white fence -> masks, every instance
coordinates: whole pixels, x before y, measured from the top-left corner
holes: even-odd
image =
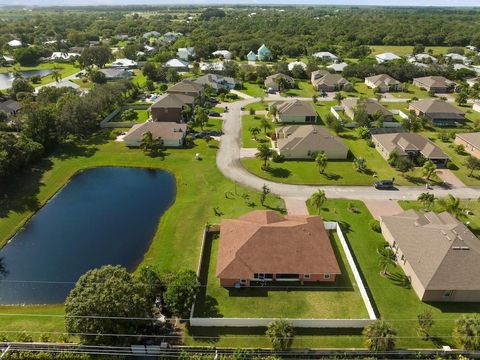
[[[408,119],[409,116],[402,111],[400,110],[390,110],[391,113],[395,115],[399,115],[402,119]]]
[[[337,120],[342,121],[340,114],[338,114],[338,111],[344,111],[344,110],[343,106],[332,106],[330,109],[330,111]]]
[[[336,231],[357,285],[361,296],[364,302],[369,318],[359,319],[290,319],[292,318],[283,319],[290,321],[294,327],[303,328],[363,328],[367,325],[376,320],[377,318],[359,272],[357,268],[353,257],[339,224],[336,222],[324,222],[326,230]],[[198,327],[265,327],[271,322],[279,318],[203,318],[194,316],[195,304],[193,304],[190,315],[190,325]],[[197,270],[198,277],[200,274],[207,231],[205,227],[199,264]]]

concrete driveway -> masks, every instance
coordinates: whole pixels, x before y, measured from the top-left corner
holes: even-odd
[[[436,173],[446,185],[450,188],[460,188],[465,187],[465,185],[451,170],[447,169],[440,169],[436,171]]]
[[[403,211],[403,210],[396,200],[372,200],[364,200],[364,202],[373,217],[379,220],[381,216],[389,216],[397,214]]]

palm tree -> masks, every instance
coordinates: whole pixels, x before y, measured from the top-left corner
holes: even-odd
[[[262,117],[260,121],[260,125],[263,129],[266,136],[267,132],[267,130],[272,128],[272,124],[271,123],[267,118],[263,117]]]
[[[275,120],[278,112],[277,106],[274,104],[270,106],[269,110],[269,114],[272,118],[272,120]]]
[[[293,327],[291,323],[285,320],[276,320],[269,323],[267,328],[266,335],[271,340],[272,346],[275,351],[283,351],[287,350],[290,346],[292,342],[294,334]]]
[[[264,144],[260,144],[257,148],[258,152],[255,155],[255,157],[259,159],[264,161],[263,166],[262,164],[262,169],[266,169],[268,168],[267,164],[268,160],[272,157],[273,153],[273,152],[269,147],[268,145]]]
[[[253,127],[249,128],[249,130],[250,133],[253,137],[256,142],[257,140],[257,135],[261,132],[260,128],[256,127]]]
[[[315,208],[319,215],[323,205],[326,201],[327,200],[326,195],[324,190],[319,189],[317,192],[313,193],[309,200],[309,204]]]
[[[52,78],[58,83],[62,78],[62,76],[59,68],[55,67],[54,67],[51,73]]]
[[[456,344],[458,348],[465,350],[480,350],[480,335],[479,331],[480,327],[480,319],[476,316],[468,317],[464,316],[463,318],[457,320],[453,332],[453,336]]]
[[[146,131],[142,136],[140,147],[142,149],[145,151],[149,151],[154,141],[152,133],[150,131]]]
[[[379,256],[379,265],[383,271],[381,273],[383,277],[388,275],[388,267],[391,266],[396,266],[395,259],[395,254],[393,250],[389,247],[382,247],[376,250]]]
[[[367,169],[367,165],[366,160],[362,157],[358,157],[360,158],[355,158],[353,162],[354,169],[359,172],[365,172]]]
[[[461,214],[462,210],[460,206],[460,199],[450,194],[449,194],[447,198],[439,200],[439,204],[440,203],[442,207],[444,207],[446,211],[458,218]]]
[[[426,176],[426,180],[430,180],[430,178],[433,174],[437,168],[435,164],[430,160],[429,160],[425,162],[422,168],[423,175]]]
[[[386,351],[390,351],[395,348],[396,340],[396,330],[383,320],[378,320],[364,327],[363,334],[366,338],[366,345],[370,351],[375,351],[379,352]]]
[[[427,193],[422,193],[422,194],[418,196],[417,201],[421,202],[425,210],[429,210],[433,204],[435,199],[435,198],[434,194],[426,192]]]
[[[327,167],[328,161],[327,157],[324,151],[322,151],[318,153],[315,158],[315,162],[319,169],[320,174],[324,174],[325,168]]]
[[[336,92],[334,96],[334,98],[337,102],[338,105],[340,105],[342,100],[344,99],[344,97],[340,92]]]

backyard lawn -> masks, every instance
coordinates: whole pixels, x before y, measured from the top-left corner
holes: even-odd
[[[250,96],[255,97],[264,97],[267,95],[265,91],[265,89],[261,88],[258,84],[254,84],[245,82],[243,84],[244,89],[238,90]]]
[[[342,274],[336,282],[331,284],[326,283],[322,284],[302,285],[298,283],[292,283],[294,287],[305,287],[301,290],[287,289],[283,286],[263,288],[239,289],[228,289],[221,287],[219,281],[215,276],[219,240],[210,235],[205,244],[201,281],[206,286],[197,298],[195,309],[195,316],[202,317],[263,317],[298,318],[368,318],[368,314],[341,245],[337,237],[333,237],[332,244],[338,260]]]
[[[242,115],[242,126],[241,133],[242,143],[242,147],[247,148],[257,148],[260,143],[265,143],[269,144],[269,140],[266,136],[264,130],[260,126],[260,119],[265,115]],[[257,140],[254,139],[252,135],[249,131],[249,129],[254,127],[258,127],[261,131],[257,136]]]
[[[247,111],[251,109],[253,109],[257,111],[262,111],[267,110],[269,103],[267,102],[259,102],[261,101],[253,103],[252,103],[245,106],[245,110]]]
[[[149,117],[149,113],[148,110],[144,109],[135,109],[134,111],[137,115],[137,119],[132,122],[133,123],[142,123],[147,121]],[[108,122],[121,122],[123,121],[121,117],[123,111],[121,111],[112,119]]]
[[[205,224],[218,222],[221,218],[215,214],[214,209],[225,217],[235,217],[260,207],[259,193],[242,187],[226,179],[217,169],[215,161],[216,148],[207,146],[204,140],[196,140],[196,146],[190,149],[167,149],[164,159],[148,156],[138,149],[129,149],[121,143],[110,140],[109,132],[103,131],[94,136],[87,142],[80,144],[63,146],[50,157],[42,160],[7,186],[1,189],[5,195],[0,202],[0,244],[4,245],[42,205],[60,189],[76,172],[93,167],[109,166],[146,167],[171,171],[176,177],[176,201],[162,217],[149,249],[145,255],[142,264],[156,265],[160,270],[195,269],[199,257],[202,231]],[[46,317],[3,317],[1,313],[9,313],[13,311],[23,311],[29,314],[41,313],[58,314],[64,310],[61,305],[49,307],[26,306],[22,307],[0,307],[0,331],[36,329],[39,333],[53,330],[63,332],[63,321]],[[269,194],[266,205],[275,209],[284,209],[283,201]],[[195,160],[195,153],[202,153],[202,161]]]
[[[285,91],[281,92],[282,97],[283,96],[288,96],[299,97],[312,98],[313,94],[314,95],[319,93],[313,88],[312,84],[308,81],[297,81],[297,87],[299,88],[292,89],[288,89]]]

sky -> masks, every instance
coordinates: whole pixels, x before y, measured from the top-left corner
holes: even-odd
[[[376,6],[425,6],[468,7],[480,7],[480,0],[70,0],[67,2],[63,0],[0,0],[0,5],[17,5],[40,6],[59,5],[57,6],[80,5],[139,5],[143,4],[148,5],[213,5],[234,4],[267,5],[284,4],[301,5],[299,4],[320,5],[353,5]]]

